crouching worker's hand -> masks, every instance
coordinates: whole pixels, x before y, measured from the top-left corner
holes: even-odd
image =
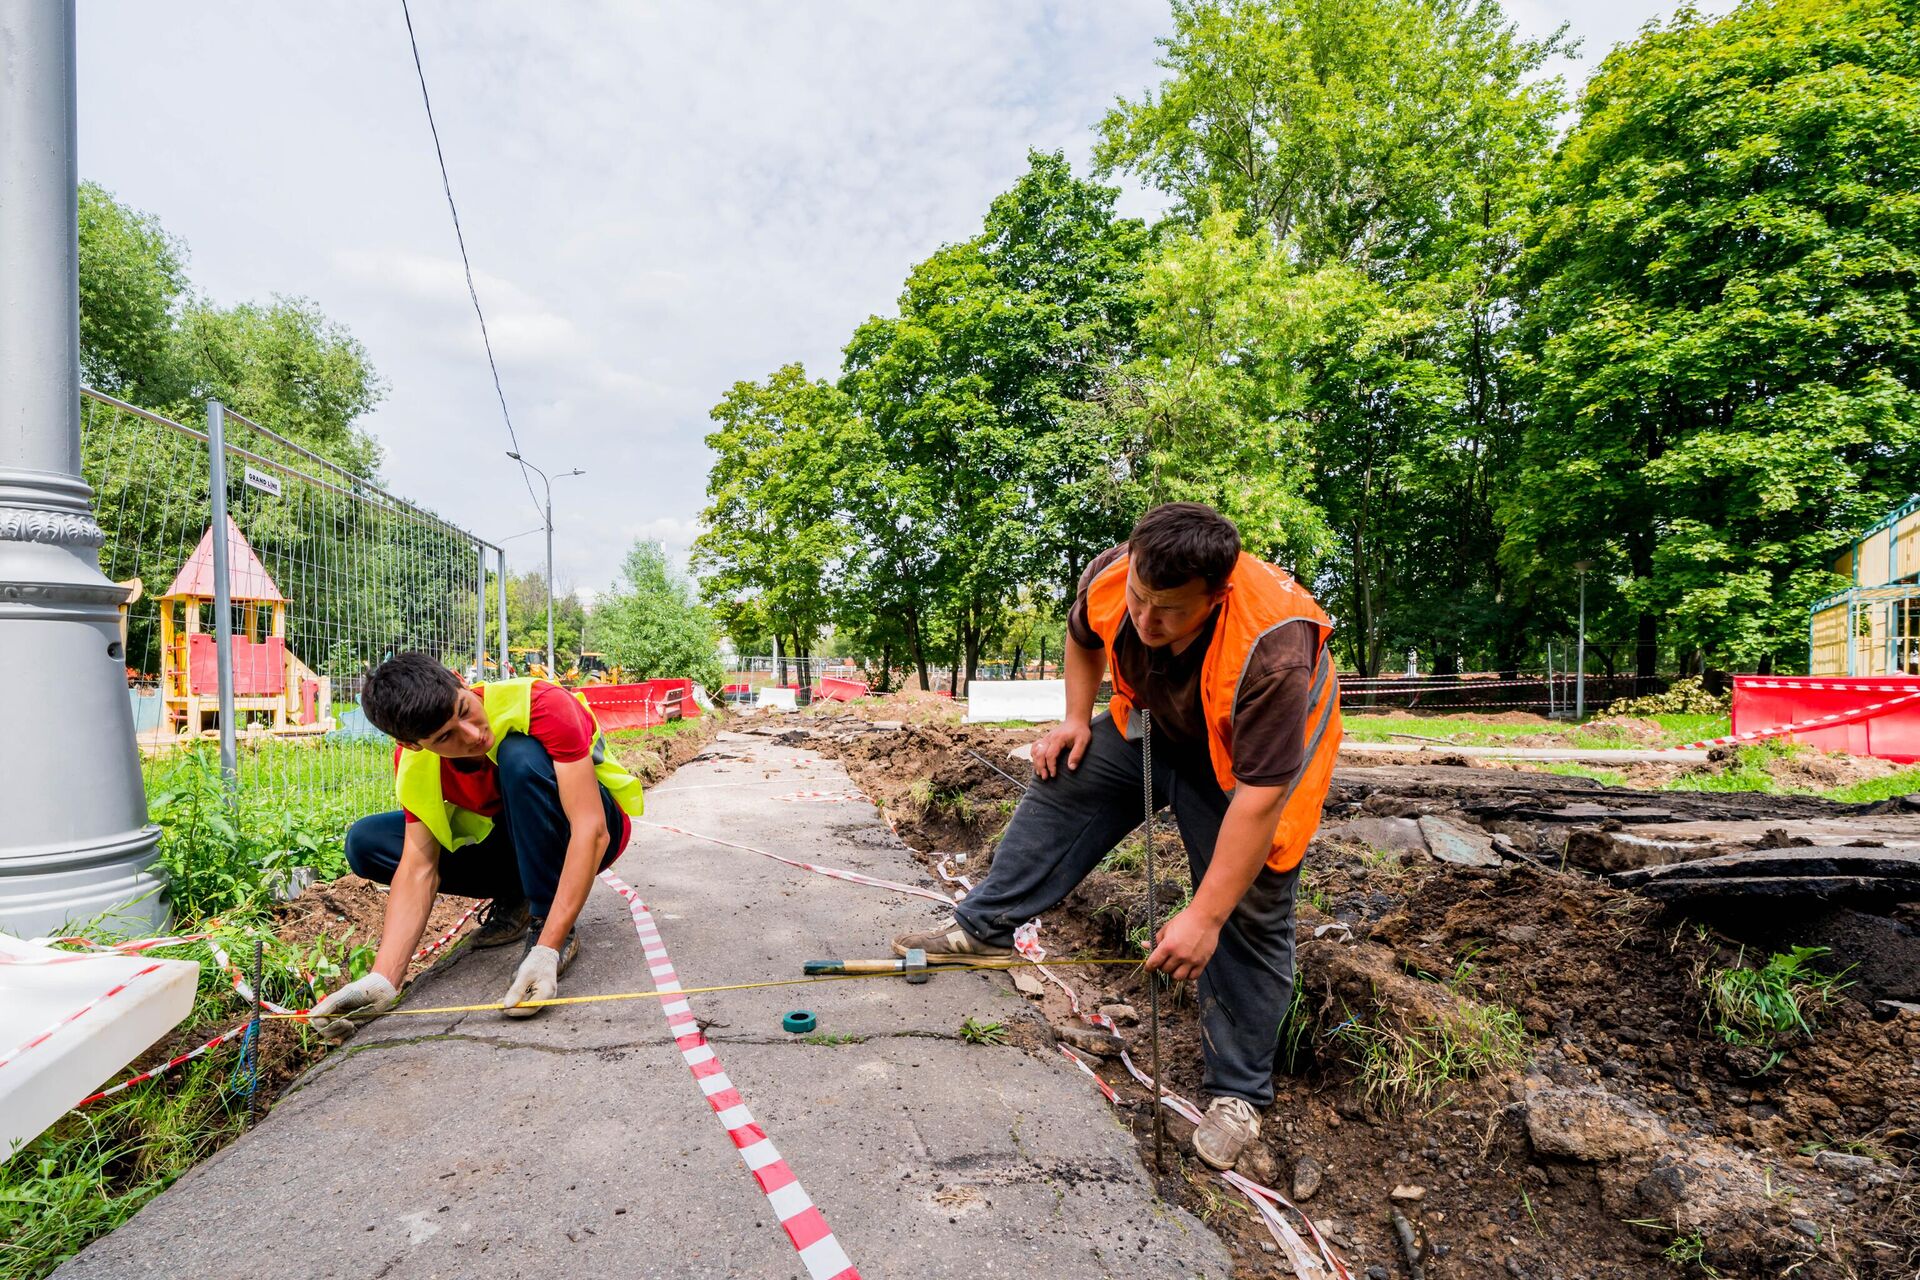
[[[342,1043],[353,1035],[360,1024],[391,1009],[399,994],[388,979],[377,973],[370,973],[326,997],[310,1011],[309,1024],[323,1039],[335,1044]]]
[[[522,1007],[522,1002],[554,999],[557,994],[559,953],[555,948],[535,945],[527,953],[503,1002],[507,1016],[524,1018],[534,1016],[544,1006]]]

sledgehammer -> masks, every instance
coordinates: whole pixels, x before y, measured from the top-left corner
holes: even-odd
[[[810,976],[899,973],[910,983],[920,984],[928,981],[931,974],[924,949],[908,950],[905,957],[885,960],[847,960],[831,959],[807,961],[803,966],[803,975]]]

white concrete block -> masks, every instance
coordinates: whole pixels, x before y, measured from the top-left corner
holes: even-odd
[[[787,711],[797,710],[796,690],[789,688],[766,686],[756,691],[756,707]]]
[[[1066,707],[1066,685],[1063,679],[1048,680],[986,681],[977,679],[967,685],[967,708],[965,718],[967,722],[1021,721],[1036,722],[1063,720]]]
[[[196,962],[104,954],[68,963],[0,963],[0,1091],[0,1161],[52,1124],[76,1103],[99,1088],[190,1015],[200,968]],[[29,962],[67,953],[0,934],[0,954]],[[125,989],[103,1000],[105,993],[124,982]],[[21,1047],[50,1030],[52,1034],[30,1047]],[[156,971],[133,976],[156,964]],[[75,1010],[87,1011],[67,1022]]]

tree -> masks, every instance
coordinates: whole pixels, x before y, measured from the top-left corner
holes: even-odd
[[[1101,164],[1131,168],[1178,199],[1175,216],[1188,232],[1169,241],[1148,326],[1162,338],[1162,376],[1142,367],[1140,385],[1157,401],[1156,467],[1226,511],[1305,573],[1347,622],[1335,638],[1360,670],[1377,671],[1386,655],[1410,644],[1440,653],[1443,670],[1463,651],[1509,662],[1518,613],[1506,600],[1493,499],[1519,427],[1510,374],[1519,218],[1546,155],[1560,102],[1558,81],[1538,75],[1563,40],[1522,41],[1493,0],[1231,0],[1176,4],[1174,36],[1164,42],[1169,80],[1136,102],[1123,102],[1102,121]],[[1166,444],[1218,430],[1171,472]],[[1198,472],[1215,454],[1233,461]]]
[[[224,310],[198,300],[186,305],[177,336],[189,382],[186,393],[193,404],[215,399],[357,474],[376,475],[381,455],[376,440],[353,424],[383,398],[384,387],[361,344],[343,327],[328,320],[310,300],[277,296],[267,306],[246,303]]]
[[[1920,484],[1920,335],[1914,304],[1920,229],[1910,212],[1920,173],[1920,42],[1893,0],[1752,0],[1715,22],[1685,10],[1610,56],[1586,91],[1579,121],[1557,155],[1529,248],[1534,282],[1528,337],[1534,406],[1521,472],[1505,497],[1506,556],[1516,573],[1541,584],[1578,558],[1594,560],[1638,613],[1638,674],[1652,676],[1662,641],[1718,664],[1771,663],[1802,651],[1807,604],[1836,583],[1824,563],[1850,535]]]
[[[185,248],[162,228],[157,219],[120,204],[99,185],[83,181],[78,190],[78,222],[81,368],[83,380],[97,389],[143,406],[170,405],[182,394],[182,374],[172,334],[178,310],[187,286],[183,263]]]
[[[692,586],[672,570],[661,544],[641,540],[632,547],[623,565],[623,582],[600,601],[591,616],[595,643],[611,663],[623,667],[634,679],[689,678],[714,691],[725,681],[715,642],[716,633],[711,616],[695,602]]]
[[[1149,242],[1140,223],[1114,216],[1115,190],[1075,178],[1062,155],[1034,152],[1027,172],[991,206],[978,237],[941,250],[914,268],[903,288],[898,317],[875,318],[860,327],[846,349],[844,387],[861,418],[863,445],[880,466],[856,459],[845,486],[876,538],[865,566],[915,584],[896,604],[924,684],[927,630],[943,622],[952,632],[968,680],[986,645],[996,642],[1024,584],[1043,574],[1055,596],[1066,591],[1085,562],[1115,540],[1116,511],[1088,482],[1114,465],[1088,453],[1085,436],[1067,437],[1088,422],[1074,407],[1103,384],[1132,352],[1139,305],[1135,282]]]
[[[844,395],[828,383],[808,380],[802,366],[793,363],[778,370],[762,383],[738,381],[710,414],[718,429],[706,438],[717,457],[708,477],[709,506],[702,513],[703,530],[694,544],[693,563],[705,574],[702,593],[732,635],[766,629],[781,638],[785,652],[805,663],[834,608],[827,578],[846,553],[847,531],[835,503],[832,470],[850,414]]]

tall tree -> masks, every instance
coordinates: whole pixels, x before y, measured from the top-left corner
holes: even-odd
[[[98,389],[142,406],[170,406],[184,390],[173,330],[187,286],[183,248],[153,217],[118,203],[99,185],[83,181],[78,190],[78,223],[81,366],[83,380]]]
[[[788,652],[804,662],[833,612],[828,576],[846,554],[847,531],[834,502],[833,466],[850,412],[843,394],[828,383],[809,380],[800,364],[783,366],[763,382],[738,381],[710,414],[719,428],[706,438],[717,457],[708,479],[709,506],[702,513],[703,531],[695,542],[693,562],[705,575],[703,592],[732,633],[769,626]]]
[[[660,543],[637,541],[624,561],[622,582],[598,602],[591,616],[591,632],[595,646],[634,679],[690,678],[715,691],[725,681],[716,646],[713,619],[696,603],[692,586],[674,572]]]
[[[1835,583],[1823,562],[1856,530],[1920,484],[1920,328],[1915,311],[1920,225],[1911,214],[1920,179],[1920,36],[1895,0],[1751,0],[1718,21],[1685,10],[1612,54],[1586,90],[1579,121],[1558,154],[1530,249],[1538,289],[1529,310],[1535,405],[1523,470],[1506,497],[1506,558],[1535,582],[1573,559],[1593,559],[1638,612],[1638,673],[1652,675],[1663,642],[1716,663],[1747,665],[1797,657],[1803,650],[1806,605]]]

